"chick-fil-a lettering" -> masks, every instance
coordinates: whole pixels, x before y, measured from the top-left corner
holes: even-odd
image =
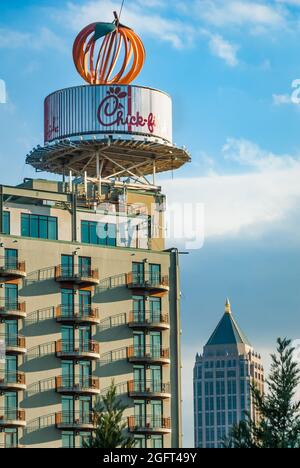
[[[103,99],[98,108],[97,116],[100,124],[107,127],[116,126],[140,127],[144,127],[147,126],[150,133],[154,133],[156,125],[156,121],[155,117],[153,113],[149,113],[147,118],[143,117],[138,111],[135,115],[125,114],[123,105],[120,101],[120,98],[126,97],[127,93],[119,93],[119,95],[114,94],[110,94]],[[108,122],[104,121],[104,117],[111,120]]]

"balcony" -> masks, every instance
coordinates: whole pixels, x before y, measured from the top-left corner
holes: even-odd
[[[11,259],[2,257],[1,259],[0,257],[0,263],[2,264],[0,267],[0,282],[4,280],[5,281],[10,280],[21,279],[26,277],[26,266],[25,262],[20,262],[16,260],[18,259],[13,258]]]
[[[13,409],[9,409],[4,408],[0,409],[0,428],[9,428],[24,427],[26,426],[25,411],[23,410]]]
[[[98,378],[77,376],[71,379],[71,378],[59,376],[55,380],[56,388],[56,392],[62,394],[67,394],[78,395],[76,394],[85,395],[98,395],[100,392],[100,384]]]
[[[57,322],[64,323],[88,323],[98,325],[100,321],[99,309],[88,306],[84,306],[84,307],[77,305],[73,307],[68,306],[64,305],[61,305],[56,308],[56,318]]]
[[[168,314],[162,314],[161,312],[151,311],[133,311],[129,313],[128,327],[135,329],[149,329],[166,330],[170,329],[169,317]]]
[[[167,434],[171,433],[171,418],[157,417],[154,418],[150,417],[149,418],[143,417],[137,417],[133,416],[128,418],[128,428],[129,432],[137,434]]]
[[[18,354],[22,355],[26,354],[27,351],[26,346],[26,338],[20,335],[14,336],[6,336],[6,335],[2,337],[2,338],[5,342],[5,348],[6,354]],[[1,335],[0,338],[1,339]]]
[[[145,290],[152,293],[163,293],[169,291],[169,276],[162,276],[158,274],[154,274],[147,272],[142,274],[138,274],[133,272],[131,272],[126,275],[126,284],[129,289],[140,290]]]
[[[0,392],[3,391],[25,391],[26,389],[26,384],[25,375],[24,373],[16,372],[12,372],[10,373],[5,373],[5,375],[2,379],[0,376]]]
[[[25,319],[26,317],[26,303],[24,302],[20,302],[16,301],[14,302],[2,300],[0,300],[0,318],[3,319]]]
[[[60,412],[55,414],[55,424],[58,429],[65,430],[92,431],[95,429],[94,414],[92,413],[70,412]]]
[[[136,398],[167,399],[171,398],[171,394],[170,383],[163,383],[159,381],[142,381],[138,382],[134,381],[128,381],[128,396],[132,398]]]
[[[60,265],[55,267],[55,281],[62,283],[73,283],[77,284],[81,286],[94,286],[99,285],[100,280],[99,279],[99,271],[96,269],[87,268],[76,265],[72,268]]]
[[[168,348],[164,349],[160,347],[147,346],[143,347],[131,346],[127,348],[127,358],[130,363],[135,363],[140,364],[138,363],[153,364],[170,364],[170,353]]]
[[[79,340],[77,341],[64,341],[60,340],[56,342],[55,348],[56,356],[62,359],[76,359],[99,360],[100,358],[100,354],[99,343],[93,341],[83,342]]]

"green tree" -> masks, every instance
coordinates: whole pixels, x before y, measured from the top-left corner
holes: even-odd
[[[300,370],[298,365],[293,358],[294,349],[291,345],[291,341],[286,339],[278,339],[277,344],[277,353],[271,355],[272,361],[270,376],[267,381],[268,391],[266,394],[262,395],[258,389],[253,385],[251,389],[254,405],[260,416],[260,420],[256,422],[252,420],[249,413],[246,413],[246,420],[233,427],[228,438],[224,440],[224,447],[229,448],[300,448],[300,402],[295,400],[297,388],[300,382]]]
[[[134,448],[135,444],[134,438],[126,433],[127,425],[124,421],[124,412],[127,408],[120,401],[117,395],[117,388],[113,381],[106,394],[100,398],[98,398],[94,407],[94,419],[96,428],[90,439],[84,443],[84,448],[100,448],[104,449],[127,448]]]

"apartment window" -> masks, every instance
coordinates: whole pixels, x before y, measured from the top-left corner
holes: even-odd
[[[81,241],[84,243],[96,245],[112,246],[115,247],[116,245],[117,232],[116,231],[116,225],[108,223],[101,223],[86,221],[81,221]]]
[[[18,263],[18,250],[14,249],[5,249],[5,267],[8,269],[17,269]]]
[[[3,226],[3,234],[10,234],[10,212],[6,211],[4,212],[3,213],[3,220],[2,218]]]
[[[74,433],[75,432],[62,432],[62,448],[75,448]]]
[[[23,214],[21,216],[21,235],[27,237],[39,238],[43,239],[56,240],[58,239],[58,235],[57,218],[55,217],[40,215]]]
[[[5,444],[5,448],[16,448],[18,445],[18,433],[16,428],[12,428],[14,429],[5,429],[4,432]]]

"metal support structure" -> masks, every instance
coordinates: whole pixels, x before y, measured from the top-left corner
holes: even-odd
[[[76,193],[73,193],[72,196],[72,242],[77,242],[77,197]]]
[[[86,195],[87,195],[88,189],[88,182],[87,175],[87,171],[85,171],[84,174],[84,190]]]
[[[71,170],[69,172],[69,192],[72,193],[73,191],[73,174]]]
[[[153,164],[153,185],[156,185],[156,162],[154,159]]]

